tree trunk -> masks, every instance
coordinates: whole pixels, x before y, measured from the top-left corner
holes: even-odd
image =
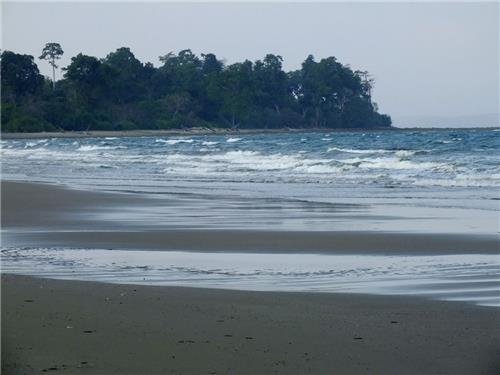
[[[53,70],[53,83],[52,81],[53,87],[53,91],[55,91],[55,65],[54,61],[52,61],[52,65],[51,63]]]

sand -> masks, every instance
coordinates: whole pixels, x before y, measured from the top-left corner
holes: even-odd
[[[36,374],[46,372],[59,372],[73,374],[400,374],[498,374],[500,364],[498,327],[500,322],[497,310],[456,303],[434,302],[410,298],[357,295],[245,292],[204,289],[101,284],[86,282],[52,280],[6,275],[2,279],[2,374]]]
[[[158,224],[154,222],[137,222],[131,218],[134,207],[153,207],[164,204],[162,200],[139,195],[82,191],[55,185],[2,181],[2,226],[5,231],[2,238],[4,246],[22,246],[112,248],[142,250],[226,251],[237,252],[294,252],[380,254],[459,254],[474,251],[479,253],[498,254],[499,250],[498,235],[407,233],[403,232],[333,231],[244,230],[238,229],[180,229]],[[112,221],[101,214],[107,212],[114,212]],[[122,222],[115,219],[123,216]]]
[[[190,288],[123,285],[42,279],[4,274],[2,278],[2,374],[36,374],[50,372],[101,374],[464,374],[500,374],[500,316],[497,308],[480,307],[463,303],[430,301],[418,298],[336,294],[246,292]],[[100,213],[158,204],[158,200],[137,195],[88,192],[41,184],[2,182],[2,246],[62,246],[174,250],[293,251],[392,253],[451,253],[470,252],[471,247],[484,253],[498,253],[497,237],[464,235],[432,235],[403,233],[249,231],[241,230],[177,230],[162,226],[149,229],[136,223],[118,222],[104,218]]]

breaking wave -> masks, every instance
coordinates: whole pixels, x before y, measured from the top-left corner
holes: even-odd
[[[192,139],[166,139],[168,140],[162,139],[156,139],[155,142],[160,143],[164,143],[170,145],[175,145],[181,143],[192,143],[195,141]]]
[[[91,145],[82,145],[75,151],[92,151],[109,150],[126,149],[127,147],[122,145],[118,146],[111,146]]]
[[[461,187],[465,188],[494,187],[500,184],[500,171],[499,136],[490,131],[460,132],[450,132],[442,131],[437,134],[430,132],[393,132],[381,134],[375,133],[336,133],[328,136],[311,133],[252,135],[242,137],[215,136],[169,137],[162,138],[146,137],[69,139],[15,140],[2,140],[1,149],[4,176],[24,176],[60,181],[67,176],[86,178],[122,180],[125,185],[124,175],[131,179],[148,181],[171,180],[182,181],[194,179],[216,183],[220,180],[247,183],[308,183],[311,188],[322,184],[350,186],[354,189],[370,185],[381,188],[398,186],[410,188],[435,187]]]
[[[352,149],[335,147],[331,147],[327,149],[327,152],[339,152],[344,153],[365,154],[385,153],[389,153],[392,151],[377,149],[379,150],[361,149]]]

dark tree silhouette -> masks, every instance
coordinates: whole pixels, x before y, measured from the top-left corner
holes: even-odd
[[[81,54],[72,57],[69,65],[63,69],[63,78],[55,83],[56,62],[63,52],[58,43],[47,43],[40,58],[47,60],[53,69],[52,85],[41,76],[32,56],[21,55],[8,51],[2,52],[2,131],[68,130],[105,130],[166,129],[200,127],[253,128],[365,128],[390,127],[390,116],[379,114],[377,105],[372,102],[371,91],[374,83],[368,72],[351,70],[349,66],[341,64],[335,57],[328,57],[318,61],[310,54],[298,70],[286,73],[282,67],[283,60],[281,56],[269,54],[254,62],[248,60],[226,65],[213,54],[209,53],[198,56],[188,49],[176,53],[170,52],[160,57],[160,64],[157,68],[150,63],[141,63],[128,48],[122,47],[101,59]]]

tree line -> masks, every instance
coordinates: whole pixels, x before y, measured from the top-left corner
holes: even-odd
[[[388,127],[392,124],[389,116],[378,113],[377,105],[370,99],[373,81],[367,72],[355,71],[331,57],[316,61],[312,55],[308,56],[299,70],[287,72],[283,70],[281,56],[270,54],[254,62],[248,60],[228,65],[211,53],[195,55],[189,49],[160,56],[160,66],[140,62],[128,48],[122,47],[101,59],[81,53],[71,58],[71,63],[62,69],[64,78],[56,81],[55,72],[58,67],[56,62],[64,53],[59,43],[47,43],[40,57],[52,66],[53,79],[41,75],[33,56],[3,50],[1,57],[2,131],[9,132],[160,129],[173,129],[199,127],[226,128],[371,128]]]

